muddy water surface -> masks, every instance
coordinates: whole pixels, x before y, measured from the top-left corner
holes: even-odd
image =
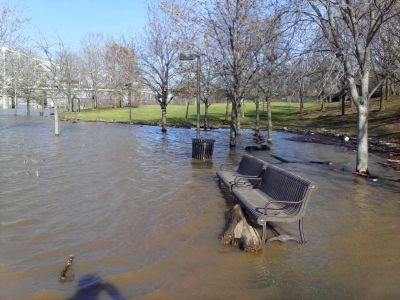
[[[63,299],[77,295],[77,283],[88,274],[109,285],[99,285],[99,293],[107,294],[106,286],[113,286],[116,293],[127,299],[398,299],[400,295],[400,185],[392,180],[397,174],[379,167],[379,159],[372,156],[371,171],[387,179],[374,182],[352,177],[350,173],[354,165],[355,155],[338,146],[304,144],[288,140],[289,134],[275,133],[272,153],[298,162],[281,166],[316,182],[319,188],[312,197],[305,220],[306,245],[271,243],[260,255],[246,254],[233,248],[220,245],[218,238],[224,225],[224,215],[232,203],[228,195],[219,189],[214,176],[219,164],[239,161],[243,149],[251,139],[251,131],[244,131],[237,152],[228,150],[228,133],[223,130],[201,134],[217,140],[212,164],[195,163],[191,158],[191,139],[196,132],[185,129],[169,129],[168,134],[161,134],[159,128],[97,123],[62,123],[62,137],[53,137],[51,119],[33,116],[29,118],[2,114],[0,118],[0,299]],[[63,284],[58,283],[58,275],[70,253],[75,255],[75,281]],[[265,152],[256,152],[256,156],[272,163],[280,163]],[[310,160],[331,160],[332,166],[303,163]]]

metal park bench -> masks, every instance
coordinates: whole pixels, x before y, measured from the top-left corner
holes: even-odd
[[[236,170],[226,169],[226,166],[233,164],[224,164],[220,166],[220,170],[216,174],[221,184],[221,182],[231,191],[232,186],[236,184],[240,179],[242,186],[243,184],[247,185],[252,186],[252,184],[258,183],[258,180],[261,175],[265,169],[267,165],[267,163],[261,160],[250,155],[245,154],[242,157],[238,167]]]
[[[300,240],[288,235],[283,235],[269,239],[268,242],[275,240],[285,241],[291,239],[304,243],[305,241],[303,226],[303,220],[311,190],[317,188],[309,181],[272,165],[268,165],[266,169],[259,180],[259,184],[254,187],[249,187],[241,185],[239,180],[237,185],[233,186],[232,190],[234,197],[243,208],[255,219],[257,223],[263,227],[262,242],[265,243],[266,237],[267,222],[283,222],[287,223],[299,221]]]

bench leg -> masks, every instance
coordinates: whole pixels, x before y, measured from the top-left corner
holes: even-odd
[[[265,221],[262,226],[263,227],[262,240],[262,245],[265,245],[266,241],[266,237],[267,225]]]
[[[299,228],[301,240],[301,243],[305,243],[306,242],[305,239],[303,224],[304,223],[303,216],[299,221]]]

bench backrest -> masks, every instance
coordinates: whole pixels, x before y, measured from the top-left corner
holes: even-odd
[[[239,164],[237,171],[240,174],[250,176],[260,176],[263,171],[266,167],[266,162],[247,154],[246,154],[244,155],[243,155]]]
[[[298,202],[304,199],[303,203],[295,204],[297,203],[289,204],[282,204],[285,208],[297,213],[304,213],[310,193],[310,190],[313,186],[311,182],[298,176],[272,165],[268,165],[267,170],[263,173],[259,188],[271,198],[275,200],[294,202]]]

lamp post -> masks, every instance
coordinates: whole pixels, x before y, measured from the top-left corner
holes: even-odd
[[[192,53],[182,53],[179,55],[179,59],[183,61],[191,61],[195,59],[196,57],[197,63],[196,78],[197,92],[196,99],[197,109],[196,114],[197,112],[197,122],[196,127],[197,125],[196,133],[196,137],[199,138],[200,134],[200,54]]]
[[[197,95],[196,99],[197,103],[197,121],[196,138],[192,138],[192,158],[200,160],[207,160],[212,158],[214,144],[215,140],[211,139],[201,139],[200,136],[200,67],[201,69],[200,60],[200,54],[196,53],[181,53],[178,58],[183,61],[191,61],[197,58],[197,68],[196,72],[197,82]]]

